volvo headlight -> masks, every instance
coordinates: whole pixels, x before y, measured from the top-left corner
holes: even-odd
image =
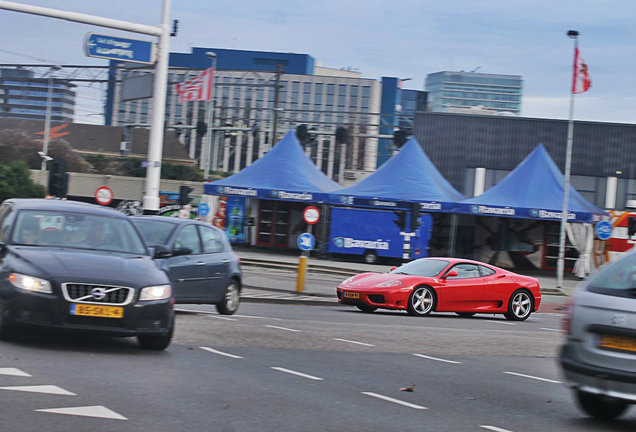
[[[171,285],[167,284],[166,285],[150,286],[142,289],[140,295],[140,301],[148,301],[165,299],[170,297],[172,293]]]
[[[47,280],[27,275],[16,273],[11,273],[9,276],[9,282],[16,287],[24,290],[43,293],[52,293],[51,284]]]
[[[392,280],[386,281],[382,283],[377,285],[377,287],[388,287],[401,286],[403,281],[395,279],[397,280]]]

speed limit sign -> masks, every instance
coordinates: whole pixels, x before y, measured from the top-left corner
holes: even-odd
[[[304,221],[308,224],[314,224],[318,222],[320,218],[320,212],[318,208],[313,206],[310,206],[304,209],[303,215]]]

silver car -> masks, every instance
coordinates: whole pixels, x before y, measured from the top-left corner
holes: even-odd
[[[567,338],[561,349],[560,362],[567,385],[573,388],[575,396],[581,409],[590,416],[603,419],[613,419],[624,413],[630,404],[636,403],[636,252],[631,252],[603,267],[588,279],[580,284],[570,300],[563,328],[567,333]]]

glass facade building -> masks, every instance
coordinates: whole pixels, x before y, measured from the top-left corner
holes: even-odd
[[[36,77],[34,71],[18,68],[1,68],[0,73],[0,116],[12,118],[38,120],[45,120],[47,107],[49,84],[52,90],[51,109],[51,121],[58,122],[72,122],[74,117],[75,97],[74,86],[65,80],[45,77]]]
[[[521,112],[521,103],[523,82],[521,76],[478,73],[472,72],[459,72],[443,71],[427,75],[425,89],[428,93],[430,111],[437,112],[467,113],[497,115],[512,115],[519,116]]]

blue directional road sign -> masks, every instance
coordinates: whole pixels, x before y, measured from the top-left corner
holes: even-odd
[[[85,40],[84,49],[87,56],[107,59],[149,64],[154,63],[154,43],[150,41],[113,36],[94,33],[87,33]]]
[[[305,251],[314,249],[315,243],[315,238],[312,234],[308,233],[303,233],[298,236],[297,240],[297,244],[300,249]]]
[[[204,203],[200,203],[197,208],[197,210],[200,216],[204,216],[208,215],[210,210],[208,205]]]
[[[608,221],[604,220],[598,222],[595,226],[595,233],[597,237],[601,240],[607,240],[611,237],[613,229],[612,224]]]

